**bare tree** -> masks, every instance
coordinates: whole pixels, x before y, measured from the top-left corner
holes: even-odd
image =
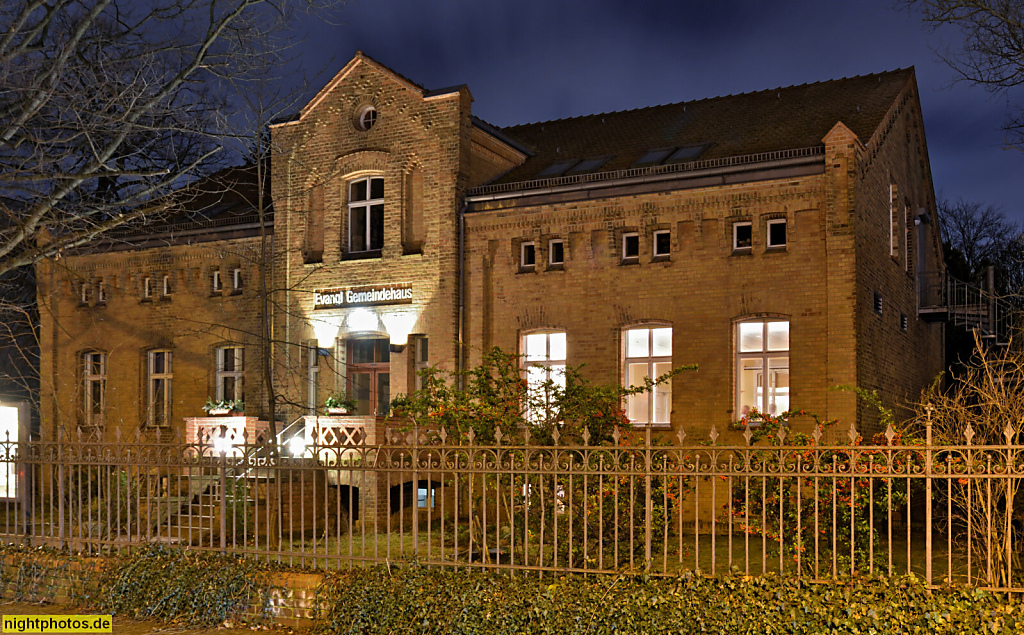
[[[1004,92],[1024,84],[1024,0],[901,0],[901,4],[920,10],[925,23],[934,29],[949,25],[959,30],[963,42],[958,46],[948,47],[939,51],[940,57],[965,81],[983,86],[994,92]],[[1011,111],[1004,126],[1009,146],[1024,150],[1024,104],[1011,105]]]
[[[0,274],[83,244],[115,226],[142,221],[179,204],[190,192],[181,186],[222,163],[218,116],[230,103],[223,80],[246,70],[242,63],[258,35],[273,31],[291,14],[287,0],[18,0],[0,4],[0,194]],[[306,7],[313,0],[294,0]]]

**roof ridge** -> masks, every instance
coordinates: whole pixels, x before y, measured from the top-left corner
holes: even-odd
[[[914,66],[899,68],[873,73],[803,83],[738,93],[733,93],[685,101],[663,103],[622,110],[607,111],[546,120],[542,120],[506,126],[498,129],[507,133],[514,129],[551,123],[558,123],[589,118],[631,113],[668,107],[695,104],[722,99],[750,96],[778,91],[809,87],[881,76],[915,71]]]

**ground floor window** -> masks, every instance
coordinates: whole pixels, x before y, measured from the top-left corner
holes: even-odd
[[[88,352],[83,355],[83,377],[84,381],[83,392],[83,425],[87,427],[95,427],[102,426],[104,422],[103,418],[105,405],[106,363],[106,354],[98,352]]]
[[[624,333],[624,361],[626,385],[630,387],[643,386],[648,378],[654,379],[670,372],[672,364],[672,328],[668,326],[645,326],[626,329]],[[664,383],[654,386],[651,391],[626,396],[627,416],[633,424],[669,424],[671,412],[671,378]]]
[[[785,320],[762,319],[739,322],[736,326],[737,376],[736,382],[737,408],[738,418],[747,417],[754,408],[763,414],[776,415],[788,411],[790,407],[789,358],[789,322]]]
[[[384,416],[388,413],[390,405],[390,349],[389,340],[384,338],[349,340],[347,344],[347,370],[346,377],[349,393],[356,401],[356,414]]]
[[[552,397],[550,387],[565,388],[566,354],[566,333],[561,331],[527,333],[523,335],[521,348],[523,369],[527,379],[527,394],[526,415],[528,420],[535,423],[541,423],[547,414]]]
[[[148,370],[147,374],[148,394],[148,421],[150,426],[165,426],[170,425],[171,418],[172,374],[172,352],[165,350],[154,350],[148,352]]]

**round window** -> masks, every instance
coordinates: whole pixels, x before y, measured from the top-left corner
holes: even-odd
[[[373,127],[377,119],[377,110],[372,106],[368,106],[361,110],[358,119],[359,127],[363,130],[368,130]]]

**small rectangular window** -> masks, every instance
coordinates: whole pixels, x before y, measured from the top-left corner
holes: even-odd
[[[733,224],[733,251],[741,251],[750,250],[752,247],[752,223],[748,221],[738,222]]]
[[[653,236],[654,244],[654,252],[653,254],[655,258],[663,257],[667,257],[670,255],[671,247],[671,234],[670,230],[659,230],[654,232]]]
[[[153,285],[152,278],[148,277],[143,277],[142,292],[143,298],[146,299],[153,297]]]
[[[906,314],[901,313],[900,318],[900,327],[903,332],[908,332],[908,318]]]
[[[536,265],[535,243],[531,241],[521,243],[520,254],[520,267],[524,269],[531,269]]]
[[[873,309],[876,314],[881,316],[883,313],[883,301],[882,296],[879,292],[875,291],[873,294]]]
[[[173,289],[170,275],[164,275],[162,278],[162,296],[169,296],[173,293]]]
[[[220,293],[223,288],[220,271],[218,270],[214,270],[211,275],[212,291],[214,293]]]
[[[556,266],[564,264],[564,242],[560,239],[552,239],[549,243],[549,265]]]
[[[97,295],[97,303],[107,303],[107,298],[106,289],[104,280],[100,279],[96,281]]]
[[[420,390],[424,388],[423,377],[419,374],[429,366],[429,343],[427,337],[419,337],[414,340],[415,344],[414,369],[415,379],[414,385],[416,390]]]
[[[89,283],[83,282],[80,286],[80,305],[88,305],[90,301],[91,297],[91,287]]]
[[[239,267],[232,270],[232,285],[234,290],[241,290],[243,282],[242,277],[242,271]]]
[[[625,261],[636,260],[639,256],[639,234],[636,232],[627,232],[622,235],[622,259]]]
[[[781,248],[787,246],[787,223],[786,219],[777,219],[768,221],[767,226],[767,248]]]

